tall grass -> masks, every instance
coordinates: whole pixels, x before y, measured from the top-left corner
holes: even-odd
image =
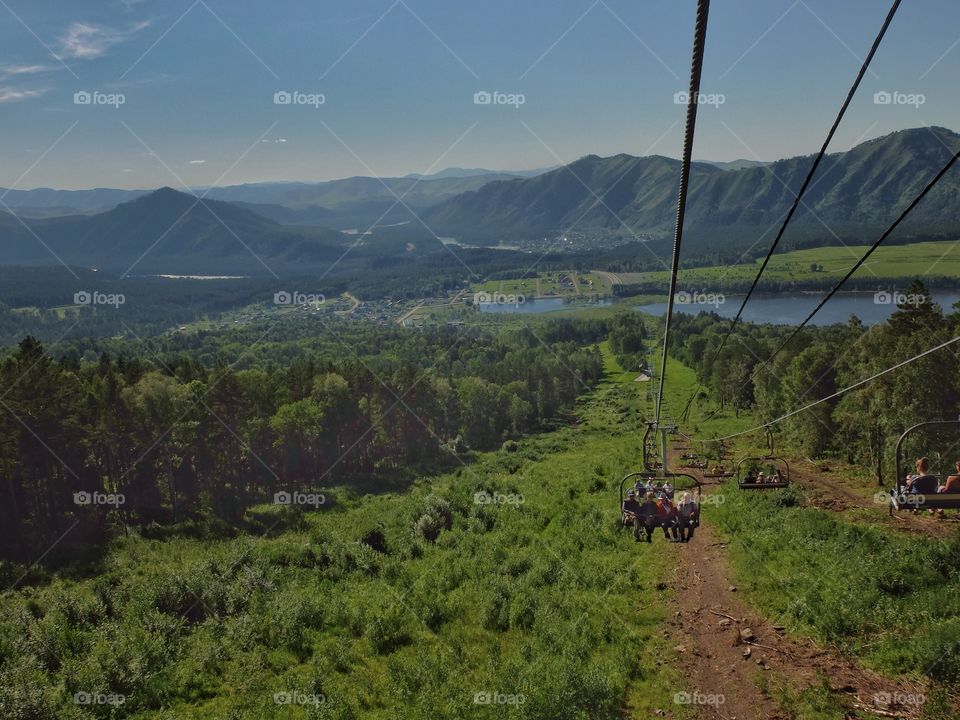
[[[835,514],[802,506],[802,498],[795,488],[769,492],[738,492],[732,483],[723,489],[726,502],[716,508],[716,522],[731,542],[730,549],[738,573],[766,614],[795,630],[843,646],[877,668],[895,674],[906,674],[954,685],[960,678],[960,535],[947,540],[903,535],[868,526],[848,523]]]

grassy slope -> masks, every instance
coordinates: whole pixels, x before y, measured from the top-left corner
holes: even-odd
[[[356,497],[334,489],[330,508],[319,514],[286,517],[262,507],[258,517],[266,533],[234,539],[117,540],[94,577],[55,581],[0,595],[0,655],[7,667],[0,679],[0,705],[10,717],[106,718],[109,708],[73,705],[74,692],[122,692],[130,697],[115,717],[156,718],[480,718],[506,714],[526,718],[651,717],[653,709],[673,707],[672,694],[683,682],[663,659],[671,657],[660,630],[671,599],[656,583],[668,575],[674,553],[649,552],[616,527],[616,483],[638,463],[639,420],[652,408],[641,385],[605,351],[608,382],[580,403],[577,424],[485,454],[456,474],[422,481],[408,494]],[[727,503],[711,507],[707,519],[728,536],[737,582],[765,613],[786,623],[793,632],[841,642],[880,670],[955,678],[960,630],[956,616],[960,592],[956,544],[894,538],[880,530],[847,524],[838,516],[767,497],[744,496],[727,486]],[[431,543],[416,538],[411,527],[436,502],[428,496],[444,498],[452,510],[452,526]],[[672,360],[668,367],[667,408],[678,414],[696,385],[692,371]],[[801,709],[796,717],[842,718],[841,710],[801,710],[832,699],[781,692],[783,705]],[[694,406],[691,425],[709,433],[748,427],[752,418],[701,420],[709,408]],[[478,692],[524,695],[523,705],[500,708],[473,703]],[[275,692],[326,696],[323,706],[274,704]],[[473,494],[480,490],[524,497],[522,504],[477,504]]]
[[[950,240],[897,246],[881,246],[866,264],[855,274],[853,278],[878,278],[887,279],[920,277],[926,275],[955,277],[960,274],[960,246]],[[763,276],[770,280],[813,280],[827,278],[841,278],[869,246],[846,247],[824,247],[787,252],[774,257]],[[755,276],[759,261],[742,265],[684,269],[684,287],[710,287],[710,283],[720,280],[734,280],[751,281]],[[623,280],[632,282],[667,281],[668,273],[663,271],[647,273],[635,273],[625,276]],[[823,265],[823,271],[815,273],[810,270],[811,263]]]
[[[616,481],[636,461],[633,389],[611,382],[581,404],[578,424],[483,457],[457,474],[424,481],[410,493],[349,499],[337,492],[338,504],[325,512],[285,520],[267,536],[224,539],[117,540],[96,577],[20,589],[0,597],[0,657],[6,658],[8,673],[0,679],[0,702],[15,717],[94,717],[105,709],[71,704],[73,692],[117,692],[130,696],[116,717],[161,718],[381,717],[385,718],[493,717],[499,709],[473,703],[476,692],[524,695],[518,718],[615,718],[625,705],[646,718],[654,707],[669,707],[675,678],[655,661],[661,640],[653,637],[666,610],[655,580],[667,572],[663,555],[638,552],[629,534],[617,529]],[[416,540],[410,528],[432,503],[427,494],[443,497],[453,510],[452,528],[441,532],[435,544]],[[322,707],[275,705],[273,694],[284,691],[327,697]],[[524,496],[522,504],[476,505],[473,496],[479,490]],[[261,521],[267,527],[281,518],[265,507]],[[369,545],[386,545],[384,554]]]

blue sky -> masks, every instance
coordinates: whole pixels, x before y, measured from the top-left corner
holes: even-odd
[[[182,186],[284,180],[321,180],[354,175],[400,175],[455,166],[518,169],[549,166],[588,154],[680,154],[683,108],[673,98],[687,83],[695,0],[275,0],[2,0],[0,10],[0,186],[77,188]],[[816,151],[889,6],[888,0],[714,0],[702,87],[718,101],[701,107],[695,157],[719,160],[786,157]],[[905,0],[832,148],[838,150],[897,129],[936,124],[960,131],[960,4],[953,0]],[[473,94],[484,91],[524,96],[522,104],[475,104]],[[875,92],[903,93],[892,104],[875,104]],[[295,103],[275,104],[277,92],[301,93]],[[90,93],[90,104],[76,104],[75,93]]]

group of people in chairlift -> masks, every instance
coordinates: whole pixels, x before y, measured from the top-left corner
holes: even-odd
[[[743,484],[777,484],[785,482],[785,477],[779,469],[774,469],[768,476],[763,472],[758,472],[755,477],[752,473],[743,478]]]
[[[673,502],[674,490],[670,482],[652,484],[649,480],[645,483],[638,482],[633,489],[628,490],[627,497],[622,506],[623,525],[633,527],[636,542],[646,541],[650,544],[655,529],[661,528],[666,540],[674,542],[687,542],[693,538],[700,508],[690,492],[683,492],[678,502]]]
[[[926,457],[922,457],[917,460],[915,465],[916,471],[905,478],[905,490],[907,494],[916,495],[931,495],[939,493],[960,493],[960,460],[955,461],[955,472],[944,479],[941,484],[939,476],[930,473],[930,460]],[[937,514],[943,517],[943,510],[938,510]]]

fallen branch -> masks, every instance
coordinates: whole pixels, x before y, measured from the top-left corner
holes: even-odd
[[[758,643],[754,641],[744,640],[746,644],[773,651],[779,652],[787,655],[791,657],[796,657],[794,654],[786,650],[779,648]]]
[[[890,712],[878,709],[874,707],[868,706],[861,703],[854,702],[853,705],[854,709],[884,717],[897,718],[902,718],[906,716],[902,714]]]
[[[726,618],[734,622],[739,622],[737,619],[727,614],[710,609],[708,609],[708,612],[712,613],[718,616]]]

